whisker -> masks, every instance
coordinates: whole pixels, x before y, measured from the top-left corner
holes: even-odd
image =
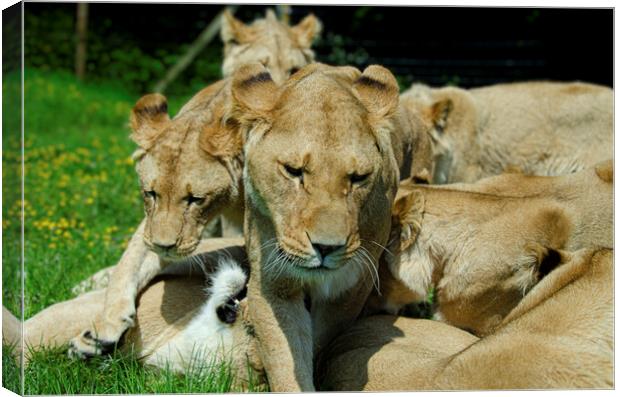
[[[378,273],[377,266],[375,266],[372,256],[363,246],[360,246],[360,253],[366,258],[371,269],[371,273],[375,275],[376,277],[376,283],[377,291],[380,295],[380,282]]]
[[[202,271],[203,275],[207,278],[209,277],[209,274],[206,268],[205,263],[205,262],[202,256],[193,256],[195,257],[191,257],[192,261],[192,263],[196,265],[198,269]]]
[[[280,267],[276,275],[275,279],[278,279],[285,271],[289,266],[291,259],[285,252],[281,251],[281,253],[278,259],[278,261],[280,265]]]
[[[379,247],[388,254],[392,256],[394,256],[394,254],[386,247],[376,242],[377,241],[362,239],[360,238],[361,241],[368,242],[374,244]]]
[[[277,244],[277,237],[275,237],[268,240],[262,244],[261,244],[260,248],[262,249],[267,247],[273,244]]]
[[[361,266],[363,270],[367,270],[368,271],[368,275],[370,275],[373,286],[379,293],[378,289],[377,284],[376,284],[374,275],[367,262],[357,251],[355,255],[353,258],[355,259],[355,263]]]

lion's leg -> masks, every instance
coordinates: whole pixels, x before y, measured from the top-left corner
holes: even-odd
[[[360,314],[369,295],[372,288],[372,283],[370,279],[364,279],[359,282],[357,286],[352,288],[338,298],[330,300],[328,303],[313,304],[312,311],[313,338],[315,355],[321,352],[331,341],[335,337],[341,332],[352,324]]]
[[[257,347],[267,375],[271,391],[278,392],[289,392],[310,391],[314,390],[312,375],[312,332],[310,316],[305,308],[302,297],[284,299],[271,294],[268,299],[257,284],[251,280],[248,289],[248,306],[250,318],[254,326],[258,343]]]
[[[107,287],[109,283],[110,276],[115,268],[115,264],[102,269],[93,275],[82,281],[73,287],[71,290],[74,295],[78,296],[90,291],[103,289]]]
[[[105,291],[99,290],[97,291],[92,291],[70,300],[57,303],[43,310],[24,322],[24,339],[25,345],[34,348],[41,346],[59,346],[68,343],[72,337],[85,328],[92,326],[100,319],[103,312]]]
[[[101,354],[112,349],[126,330],[134,325],[136,308],[135,301],[138,292],[152,280],[165,265],[156,254],[150,251],[143,241],[143,234],[145,221],[143,220],[131,240],[120,261],[112,271],[109,284],[106,290],[105,303],[102,319],[92,327],[85,330],[72,340],[70,354],[80,357],[87,357]]]
[[[24,357],[27,363],[31,352],[35,351],[42,347],[51,347],[64,345],[80,331],[92,325],[99,320],[103,311],[104,297],[105,292],[102,290],[89,292],[73,299],[55,304],[43,310],[23,323],[23,345],[22,341],[22,322],[11,313],[3,306],[3,341],[16,347],[15,356],[21,356],[22,348],[24,349]]]

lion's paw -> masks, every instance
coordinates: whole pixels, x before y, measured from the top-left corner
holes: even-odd
[[[113,341],[102,339],[95,337],[93,331],[87,330],[70,341],[69,346],[68,355],[72,358],[85,360],[97,356],[108,354],[113,351],[117,341]]]

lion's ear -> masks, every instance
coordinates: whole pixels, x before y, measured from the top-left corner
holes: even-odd
[[[236,157],[242,153],[243,145],[240,129],[238,121],[233,118],[225,117],[223,109],[214,112],[214,117],[213,122],[207,124],[200,133],[199,138],[199,144],[200,148],[210,155],[217,158],[232,158]]]
[[[392,210],[393,227],[400,229],[400,250],[402,251],[410,247],[415,241],[421,229],[423,216],[425,205],[425,198],[422,192],[414,191],[396,200]]]
[[[291,28],[291,30],[296,38],[298,45],[303,48],[310,48],[314,40],[319,36],[322,29],[322,25],[319,19],[314,16],[313,14],[309,14],[296,25]]]
[[[356,67],[350,66],[332,66],[324,65],[324,69],[322,70],[325,74],[344,81],[349,85],[353,84],[359,79],[362,74]],[[307,69],[310,66],[306,66]],[[317,64],[314,63],[310,65]]]
[[[161,125],[170,120],[168,113],[168,105],[166,97],[160,94],[148,94],[139,99],[133,108],[130,117],[130,125],[133,132],[130,136],[132,140],[142,148],[147,149],[151,145],[154,138],[162,131]]]
[[[241,21],[234,17],[232,13],[227,9],[225,9],[222,15],[220,32],[220,36],[222,40],[225,44],[237,44],[244,41],[244,39],[247,34],[248,27]]]
[[[371,65],[366,68],[362,74],[353,85],[354,92],[358,98],[370,113],[377,119],[382,119],[389,116],[395,112],[398,106],[399,96],[399,88],[396,80],[392,73],[387,69],[378,65]]]
[[[259,119],[268,119],[269,113],[274,107],[279,95],[279,91],[271,76],[265,67],[259,63],[252,63],[241,67],[233,74],[232,90],[234,113],[241,122],[243,124]]]
[[[595,171],[598,177],[603,181],[609,183],[613,183],[613,160],[608,160],[606,161],[600,162],[595,165]]]
[[[441,99],[434,103],[433,104],[430,109],[430,115],[432,124],[437,128],[441,130],[445,129],[449,117],[454,107],[453,101],[450,99]]]

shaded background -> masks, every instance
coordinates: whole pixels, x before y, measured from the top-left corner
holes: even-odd
[[[457,84],[466,88],[508,81],[532,79],[583,80],[611,86],[613,81],[613,9],[400,7],[346,6],[291,6],[290,20],[294,24],[311,11],[323,22],[323,33],[315,45],[318,61],[334,64],[350,64],[361,67],[378,62],[394,72],[403,86],[417,80],[433,85]],[[88,25],[87,79],[113,79],[140,93],[146,92],[184,52],[188,46],[221,9],[222,5],[172,4],[90,4]],[[76,4],[25,3],[26,67],[74,70]],[[182,93],[196,90],[220,76],[222,44],[217,37],[170,87],[171,92]],[[265,6],[241,6],[235,15],[246,23],[264,15]]]

